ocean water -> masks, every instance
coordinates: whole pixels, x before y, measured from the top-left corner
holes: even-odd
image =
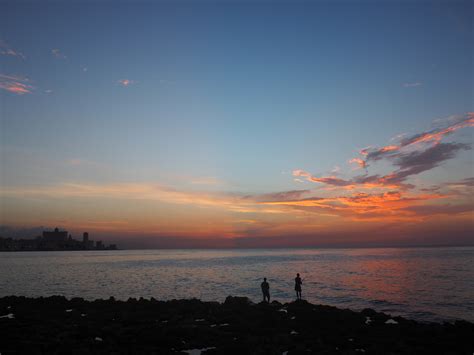
[[[227,295],[246,296],[256,302],[261,300],[260,282],[266,276],[270,284],[272,298],[282,302],[294,300],[294,277],[298,271],[303,279],[303,298],[313,303],[330,305],[357,310],[369,307],[373,309],[422,321],[452,321],[456,319],[463,319],[474,322],[474,247],[452,248],[304,249],[201,250],[138,250],[116,251],[32,252],[0,253],[0,296],[12,295],[39,296],[60,295],[90,299],[113,297],[126,300],[130,297],[152,297],[162,300],[186,298],[196,298],[223,302]]]

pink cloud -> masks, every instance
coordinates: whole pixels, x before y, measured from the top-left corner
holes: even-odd
[[[124,87],[127,87],[136,83],[134,80],[126,79],[122,79],[117,81],[118,84]]]
[[[0,74],[0,88],[15,94],[21,95],[25,94],[30,93],[34,90],[33,86],[29,84],[29,79],[24,77],[9,75]]]
[[[379,148],[371,148],[373,147],[366,148],[360,151],[360,154],[365,156],[366,163],[369,161],[375,161],[396,156],[401,149],[425,143],[431,143],[438,144],[446,136],[451,134],[460,129],[474,126],[474,112],[469,112],[464,115],[460,116],[451,117],[447,125],[443,126],[423,132],[401,139],[398,145],[390,145]]]

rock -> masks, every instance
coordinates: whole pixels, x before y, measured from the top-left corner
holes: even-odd
[[[225,300],[224,304],[227,306],[239,307],[240,306],[248,306],[254,303],[249,299],[246,297],[240,297],[228,296]]]
[[[0,354],[68,353],[73,354],[128,354],[132,353],[151,354],[187,353],[187,351],[199,351],[201,355],[224,354],[294,354],[327,353],[358,354],[362,353],[385,354],[414,354],[421,353],[472,354],[473,344],[474,324],[464,321],[443,324],[431,323],[426,324],[391,316],[368,309],[358,312],[321,305],[313,305],[305,301],[298,301],[285,304],[252,304],[246,297],[228,297],[223,304],[196,300],[151,301],[146,299],[122,301],[106,300],[87,301],[77,298],[69,300],[63,297],[32,298],[8,296],[0,299],[0,310],[10,306],[12,310],[0,314]]]

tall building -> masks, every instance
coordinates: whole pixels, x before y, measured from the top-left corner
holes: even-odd
[[[61,242],[66,242],[68,238],[68,232],[66,231],[61,231],[60,232],[58,228],[55,228],[55,230],[51,232],[52,231],[43,231],[43,240],[47,242],[56,242],[54,243]]]
[[[88,245],[89,239],[89,237],[88,232],[84,232],[83,235],[83,243],[84,245]]]

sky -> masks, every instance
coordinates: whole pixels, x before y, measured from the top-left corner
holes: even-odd
[[[474,118],[474,4],[470,1],[177,1],[146,2],[68,1],[56,2],[2,1],[0,9],[0,236],[32,236],[57,226],[78,237],[87,230],[93,238],[117,243],[122,247],[274,247],[474,244],[474,170],[472,150]]]

